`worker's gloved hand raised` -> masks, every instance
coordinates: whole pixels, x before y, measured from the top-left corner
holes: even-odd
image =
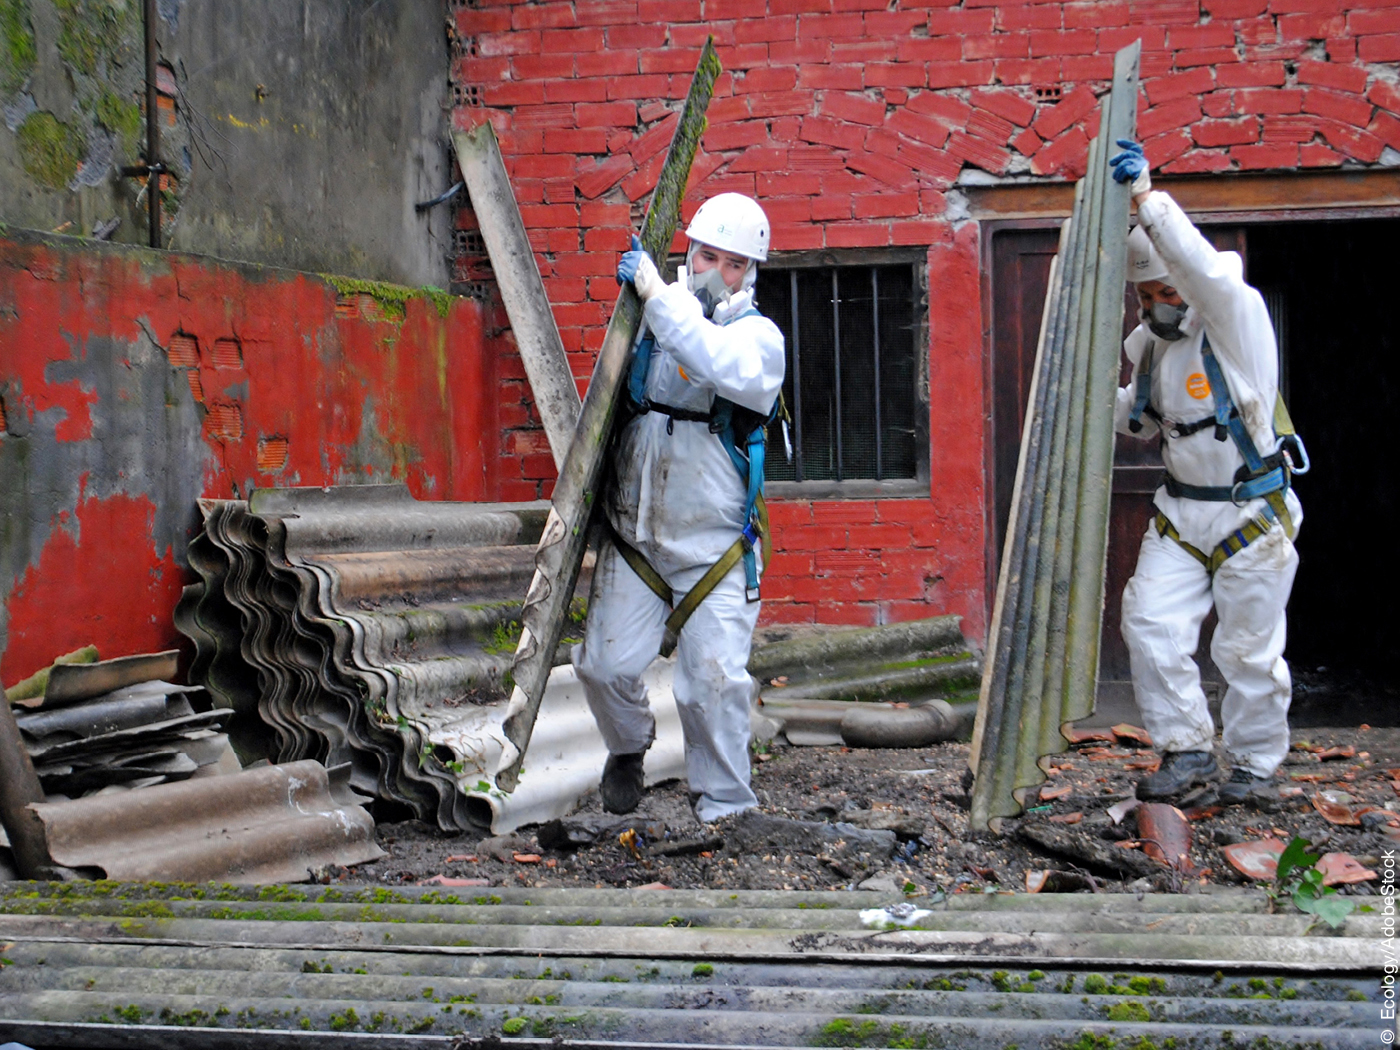
[[[1117,145],[1123,150],[1109,159],[1113,178],[1120,183],[1131,183],[1131,192],[1134,197],[1148,192],[1151,188],[1149,165],[1144,154],[1143,147],[1137,142],[1127,139],[1117,139]]]
[[[631,249],[623,254],[617,267],[616,278],[619,284],[631,282],[643,301],[649,300],[664,288],[664,282],[649,255],[643,250],[638,236],[634,234],[631,239]]]

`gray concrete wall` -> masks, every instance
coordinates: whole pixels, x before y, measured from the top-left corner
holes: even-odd
[[[222,0],[218,3],[158,0],[160,57],[169,68],[161,114],[162,156],[176,177],[164,196],[168,209],[162,244],[180,251],[405,284],[447,287],[450,280],[451,218],[447,205],[420,215],[413,203],[438,196],[450,183],[448,50],[444,29],[446,0]],[[104,221],[121,217],[114,240],[144,244],[148,234],[140,183],[117,173],[121,165],[141,162],[144,151],[144,68],[140,0],[54,6],[53,0],[6,0],[30,32],[32,55],[7,48],[0,71],[0,223],[85,236]]]

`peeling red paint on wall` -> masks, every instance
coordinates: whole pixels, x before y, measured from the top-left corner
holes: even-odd
[[[358,294],[351,312],[332,283],[315,276],[195,257],[16,233],[0,241],[0,383],[8,413],[0,438],[0,488],[4,493],[0,591],[8,618],[0,621],[4,681],[14,682],[76,645],[95,643],[104,657],[175,645],[171,614],[188,575],[182,564],[199,497],[245,497],[253,487],[404,481],[420,500],[499,500],[497,351],[487,349],[480,303],[452,298],[443,317],[430,297],[412,296],[396,318],[370,294]]]
[[[172,648],[181,642],[170,617],[187,575],[176,562],[173,548],[157,549],[151,540],[156,507],[147,497],[118,495],[106,499],[86,498],[80,502],[73,517],[51,533],[38,562],[24,571],[8,598],[9,637],[4,656],[4,683],[10,684],[51,663],[54,657],[90,643],[97,645],[101,658]]]

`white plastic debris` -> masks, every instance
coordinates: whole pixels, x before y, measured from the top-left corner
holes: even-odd
[[[864,909],[858,913],[863,925],[875,928],[884,928],[892,924],[905,927],[913,926],[924,917],[930,915],[931,911],[919,908],[908,902],[901,902],[880,908]]]

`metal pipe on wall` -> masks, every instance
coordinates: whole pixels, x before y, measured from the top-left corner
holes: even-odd
[[[160,207],[161,177],[165,168],[160,162],[160,138],[157,81],[158,50],[155,32],[156,0],[144,0],[143,10],[145,57],[147,135],[146,144],[146,164],[149,228],[149,245],[154,248],[161,248],[161,211]]]

